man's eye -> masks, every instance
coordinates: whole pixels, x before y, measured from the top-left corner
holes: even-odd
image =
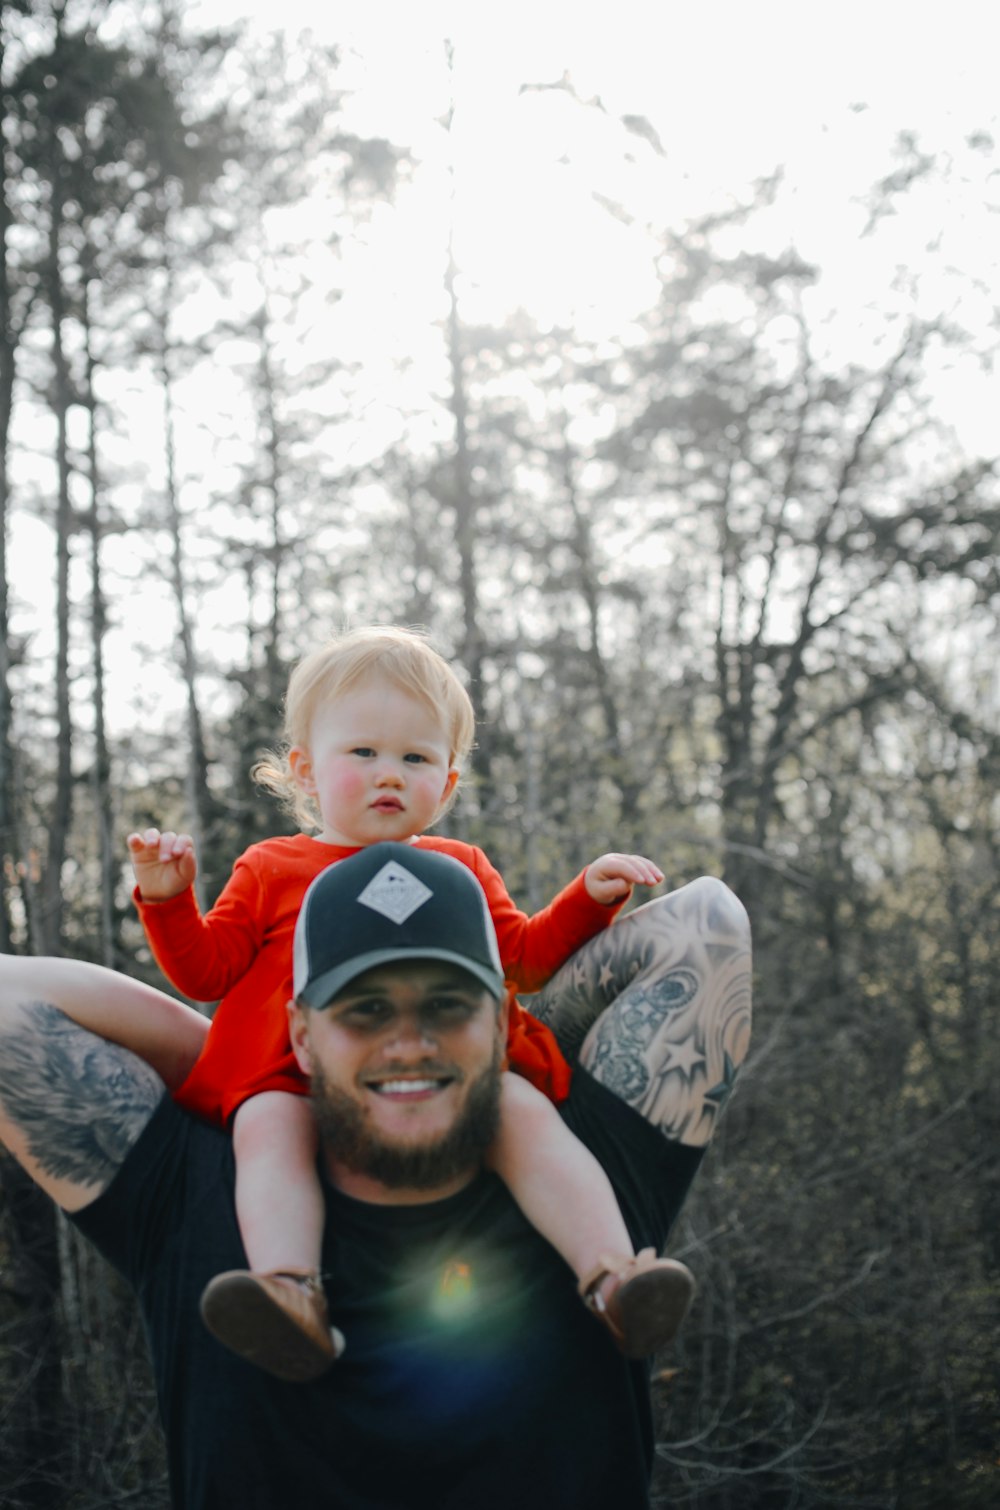
[[[428,1014],[440,1020],[458,1020],[467,1017],[474,1009],[473,1005],[462,998],[447,997],[434,1000],[427,1005]]]
[[[389,1012],[385,1003],[377,1001],[366,1001],[353,1004],[344,1012],[342,1020],[354,1025],[368,1026],[381,1022]]]

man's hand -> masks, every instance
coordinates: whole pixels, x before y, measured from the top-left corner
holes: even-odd
[[[624,899],[635,885],[655,886],[664,880],[663,872],[649,859],[640,855],[609,853],[592,862],[585,872],[585,888],[592,899],[604,905],[611,905]]]
[[[178,895],[192,885],[197,873],[197,863],[192,838],[188,835],[148,828],[143,834],[133,833],[128,836],[127,841],[136,882],[143,900],[154,901],[166,900]]]

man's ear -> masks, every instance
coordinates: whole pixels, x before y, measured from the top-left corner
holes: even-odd
[[[290,1000],[287,1004],[290,1040],[293,1052],[300,1069],[307,1076],[311,1076],[312,1067],[308,1039],[308,1011],[304,1009],[294,1000]]]
[[[317,790],[312,761],[306,749],[299,746],[293,746],[288,753],[288,763],[293,779],[300,790],[309,795],[315,795]]]
[[[506,1046],[509,1028],[510,1005],[512,992],[508,989],[504,995],[498,1014],[498,1031],[501,1043]]]

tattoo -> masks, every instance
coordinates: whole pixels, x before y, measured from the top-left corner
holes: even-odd
[[[575,1063],[592,1024],[600,1015],[653,960],[653,942],[639,934],[625,942],[619,930],[629,919],[609,928],[584,945],[529,1003],[531,1013],[551,1028],[567,1061]]]
[[[751,1016],[750,939],[745,910],[721,881],[704,878],[626,915],[578,952],[530,1005],[534,1012],[550,1025],[567,1057],[584,1065],[594,1076],[669,1136],[695,1146],[707,1144],[732,1090],[749,1043]]]
[[[164,1085],[153,1069],[129,1051],[109,1043],[78,1026],[52,1005],[38,1001],[23,1004],[20,1019],[4,1031],[0,1064],[0,1103],[6,1117],[24,1136],[27,1151],[42,1175],[84,1186],[107,1187],[163,1096]]]
[[[623,1099],[633,1105],[638,1105],[650,1085],[650,1074],[646,1061],[650,1047],[668,1015],[690,1002],[697,992],[698,978],[689,970],[678,970],[665,977],[635,987],[622,997],[614,1022],[614,1031],[597,1031],[586,1068]],[[683,1060],[677,1066],[683,1069]]]

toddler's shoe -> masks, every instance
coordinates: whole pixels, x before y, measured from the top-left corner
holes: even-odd
[[[292,1269],[278,1272],[228,1271],[213,1277],[202,1294],[200,1306],[203,1322],[218,1341],[246,1360],[287,1382],[308,1382],[321,1376],[344,1351],[344,1336],[330,1325],[327,1303],[316,1271]]]
[[[652,1247],[631,1256],[604,1255],[597,1269],[580,1282],[579,1291],[585,1305],[610,1331],[620,1351],[628,1358],[640,1358],[653,1354],[674,1338],[692,1301],[696,1287],[694,1277],[685,1265],[675,1260],[658,1257]]]

